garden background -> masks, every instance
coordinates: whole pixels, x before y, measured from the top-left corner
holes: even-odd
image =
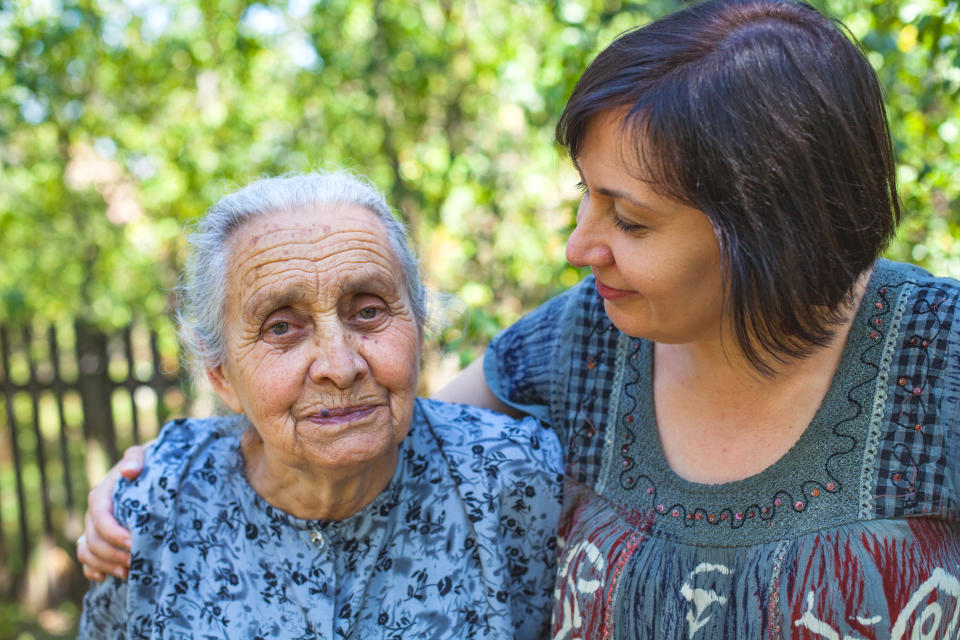
[[[84,584],[72,556],[87,491],[126,444],[152,436],[166,417],[210,409],[183,381],[169,305],[184,249],[184,226],[224,193],[261,175],[344,166],[371,177],[409,225],[430,288],[455,296],[444,320],[429,336],[422,387],[427,393],[480,353],[495,332],[583,276],[564,262],[564,239],[574,223],[577,177],[553,142],[553,126],[581,70],[618,33],[679,7],[677,1],[567,0],[290,0],[286,2],[107,0],[0,0],[0,503],[0,638],[72,637]],[[841,19],[861,41],[885,88],[906,219],[888,255],[922,265],[939,274],[960,277],[960,7],[956,0],[814,0],[813,5]],[[95,373],[105,381],[85,400]]]

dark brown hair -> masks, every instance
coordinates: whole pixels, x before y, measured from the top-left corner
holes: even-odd
[[[900,217],[891,142],[879,84],[872,68],[845,28],[802,3],[779,0],[710,0],[684,9],[620,36],[589,65],[577,84],[557,126],[557,139],[576,160],[592,120],[600,113],[625,109],[622,129],[646,180],[660,193],[701,210],[713,223],[724,262],[725,305],[733,320],[738,344],[753,366],[768,374],[776,362],[807,355],[813,346],[828,343],[858,277],[871,266],[892,235]]]

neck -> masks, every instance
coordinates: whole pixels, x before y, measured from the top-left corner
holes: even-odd
[[[668,364],[676,372],[682,372],[693,384],[715,388],[718,393],[734,392],[741,394],[768,389],[773,385],[803,377],[812,372],[834,371],[839,363],[847,337],[866,289],[872,271],[868,270],[856,282],[848,305],[841,310],[843,319],[835,326],[832,339],[827,345],[816,348],[807,356],[776,364],[772,376],[763,375],[745,357],[729,330],[715,339],[679,344],[656,343],[655,348],[655,363]]]
[[[664,455],[674,472],[690,481],[711,484],[739,480],[761,472],[786,454],[811,424],[830,389],[844,351],[844,346],[865,288],[866,278],[856,290],[842,322],[836,324],[831,343],[813,350],[808,356],[780,364],[772,376],[762,375],[738,352],[725,349],[720,341],[654,345],[653,396],[657,428]]]
[[[271,505],[299,519],[338,521],[350,517],[372,502],[390,483],[397,465],[399,445],[391,447],[381,456],[364,464],[341,471],[320,470],[309,465],[292,466],[270,455],[256,431],[251,425],[244,434],[241,443],[245,477],[255,492]]]

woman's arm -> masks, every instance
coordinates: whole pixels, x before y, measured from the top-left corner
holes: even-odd
[[[433,398],[443,401],[461,403],[490,409],[516,417],[521,417],[525,414],[505,404],[496,397],[490,389],[485,378],[483,366],[483,355],[482,355],[463,370],[441,389],[433,394]]]
[[[85,577],[93,581],[103,581],[108,574],[122,579],[126,578],[130,562],[129,550],[131,543],[130,532],[119,524],[114,517],[113,495],[116,488],[117,480],[122,476],[128,479],[135,479],[143,469],[145,446],[132,446],[125,451],[121,460],[111,468],[104,479],[89,491],[84,533],[77,541],[77,557],[82,564]]]

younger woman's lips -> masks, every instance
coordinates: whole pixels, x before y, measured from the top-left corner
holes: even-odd
[[[633,291],[617,289],[605,285],[597,278],[595,278],[595,282],[598,293],[606,300],[617,300],[635,294]]]
[[[331,408],[316,412],[309,416],[309,420],[316,424],[339,424],[346,423],[361,419],[371,414],[377,408],[372,405],[362,405],[364,406]]]

